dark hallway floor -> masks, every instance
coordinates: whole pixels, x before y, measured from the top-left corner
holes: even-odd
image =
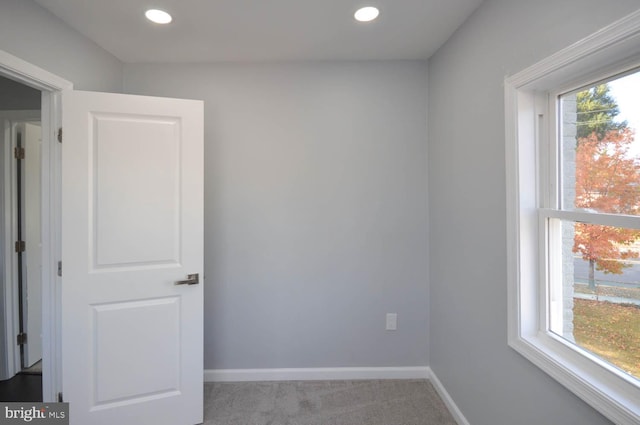
[[[8,380],[0,381],[0,401],[5,402],[42,402],[42,376],[38,374],[19,374]]]

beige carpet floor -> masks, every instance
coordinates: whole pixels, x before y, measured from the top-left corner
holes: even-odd
[[[457,425],[429,381],[425,380],[366,380],[364,381],[306,381],[284,382],[206,383],[204,389],[205,425]]]

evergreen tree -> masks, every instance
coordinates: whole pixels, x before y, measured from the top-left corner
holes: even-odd
[[[594,132],[599,140],[602,140],[607,132],[611,130],[620,130],[624,129],[628,126],[626,121],[619,122],[615,122],[614,119],[619,113],[619,108],[617,103],[610,93],[610,88],[608,84],[601,84],[580,92],[576,94],[577,106],[577,140],[591,136]]]

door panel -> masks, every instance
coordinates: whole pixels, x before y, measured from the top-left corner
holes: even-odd
[[[202,423],[203,359],[203,314],[202,283],[193,285],[174,285],[191,274],[203,274],[203,163],[202,102],[135,96],[71,91],[63,93],[62,200],[62,347],[64,400],[70,402],[71,424],[135,424],[146,423],[180,425]]]
[[[180,388],[180,299],[175,297],[139,301],[107,304],[93,307],[94,348],[95,346],[92,374],[97,377],[96,381],[95,406],[103,406],[124,401],[134,403],[144,398],[162,398],[176,395]],[[122,379],[120,374],[109,373],[114,370],[128,371],[133,370],[145,379],[134,380]],[[122,329],[131,326],[132,322],[136,324],[136,333],[123,333]],[[122,350],[123,344],[128,349]]]
[[[180,231],[180,124],[179,119],[148,116],[126,116],[94,114],[94,153],[92,175],[94,191],[93,222],[95,246],[94,268],[123,267],[134,265],[140,267],[180,263],[179,235]],[[127,137],[116,137],[125,133]]]

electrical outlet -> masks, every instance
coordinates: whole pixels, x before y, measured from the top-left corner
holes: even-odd
[[[397,329],[397,314],[395,313],[387,313],[386,316],[386,330],[392,330],[392,331]]]

